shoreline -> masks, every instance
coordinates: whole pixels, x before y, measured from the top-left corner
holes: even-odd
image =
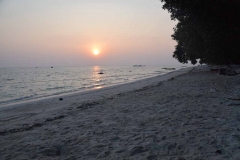
[[[50,78],[53,73],[53,76],[55,72],[60,74],[59,69],[53,72],[49,69],[49,73],[44,76],[44,73],[40,79],[36,79],[32,81],[28,81],[31,79],[28,75],[26,78],[26,81],[20,82],[17,79],[19,78],[12,76],[11,78],[3,79],[3,81],[6,81],[6,85],[4,85],[4,88],[11,88],[9,91],[4,92],[3,97],[0,103],[0,107],[19,103],[23,103],[26,101],[30,102],[32,101],[44,99],[50,97],[65,95],[93,90],[96,88],[112,86],[139,80],[156,76],[162,74],[169,72],[164,70],[159,66],[155,66],[141,67],[140,69],[136,69],[136,71],[133,67],[121,66],[112,66],[112,68],[107,67],[103,67],[107,73],[103,76],[98,76],[97,71],[94,71],[94,66],[91,67],[86,67],[87,73],[89,77],[83,76],[86,74],[79,75],[75,68],[70,67],[73,71],[73,73],[68,75],[68,76],[72,75],[73,76],[77,74],[75,78],[71,79],[71,77],[65,77],[66,80],[59,80],[60,77],[54,79]],[[86,73],[83,71],[84,67],[79,69],[81,73]],[[141,75],[141,68],[145,71]],[[40,87],[38,83],[44,83]],[[114,71],[121,71],[118,73],[114,73]],[[89,74],[89,71],[93,73],[94,75]],[[46,75],[47,79],[43,79]],[[132,75],[127,75],[131,72]],[[110,80],[107,79],[110,75]],[[178,67],[175,69],[177,70],[180,68]],[[126,73],[122,72],[124,69]],[[71,83],[67,81],[70,79]],[[126,74],[125,77],[124,79],[124,74]],[[59,85],[55,83],[60,83]],[[38,71],[41,73],[42,71]],[[133,70],[134,72],[130,71]],[[13,88],[10,87],[14,86]]]
[[[163,73],[159,75],[156,75],[144,78],[137,80],[130,81],[125,83],[120,83],[104,86],[97,87],[81,91],[71,92],[64,93],[53,95],[52,95],[45,97],[30,99],[29,99],[22,101],[12,102],[8,103],[4,103],[0,105],[0,111],[8,107],[13,108],[18,107],[23,105],[27,105],[46,101],[50,101],[54,99],[59,98],[73,96],[79,96],[87,94],[91,94],[91,93],[96,91],[107,90],[122,87],[120,86],[130,85],[136,83],[140,83],[148,80],[154,78],[154,79],[159,77],[159,78],[163,77],[164,81],[165,79],[163,76],[177,72],[186,72],[183,70],[187,70],[187,71],[195,67],[188,67],[186,68],[182,68],[175,70],[171,72]]]
[[[162,159],[172,160],[203,159],[219,160],[220,159],[240,159],[239,144],[240,146],[240,111],[239,107],[240,93],[240,75],[232,76],[225,76],[219,75],[215,72],[211,72],[207,66],[198,66],[191,70],[185,74],[179,73],[170,74],[161,78],[151,78],[147,81],[143,81],[107,90],[100,90],[88,94],[63,97],[63,102],[56,99],[29,104],[25,106],[13,108],[8,108],[0,111],[0,152],[3,159],[102,159],[106,160],[119,159],[145,159],[149,160]]]

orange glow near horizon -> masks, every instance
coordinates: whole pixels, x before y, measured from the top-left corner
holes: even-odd
[[[15,1],[0,0],[0,17],[1,21],[0,30],[0,68],[5,67],[63,66],[90,66],[94,65],[107,66],[121,66],[137,64],[156,65],[180,64],[177,60],[171,57],[177,43],[171,36],[174,32],[172,28],[177,25],[178,21],[172,21],[168,12],[161,9],[164,3],[157,1],[131,1],[112,1],[108,0],[104,1],[90,0],[74,1],[74,3],[67,3],[64,1],[59,1],[56,8],[51,7],[57,4],[53,1],[43,1],[37,0],[35,1],[27,0],[19,2]],[[33,8],[30,15],[28,8]]]
[[[94,49],[93,52],[93,54],[97,56],[98,54],[99,56],[100,51],[98,49]]]

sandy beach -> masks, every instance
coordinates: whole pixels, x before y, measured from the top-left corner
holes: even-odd
[[[163,75],[125,84],[60,97],[56,97],[43,100],[10,106],[0,108],[0,159],[45,159],[82,159],[86,160],[97,159],[106,159],[113,160],[117,159],[136,160],[161,160],[222,160],[229,159],[236,160],[240,159],[240,75],[232,76],[228,76],[218,75],[217,72],[211,72],[207,66],[200,66],[192,68],[187,68]],[[58,98],[63,98],[62,102]]]

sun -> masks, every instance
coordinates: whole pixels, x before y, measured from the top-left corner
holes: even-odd
[[[96,55],[98,55],[100,53],[98,49],[94,49],[96,50],[93,50],[93,54]]]

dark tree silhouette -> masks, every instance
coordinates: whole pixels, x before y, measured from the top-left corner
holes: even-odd
[[[171,37],[178,42],[176,49],[173,55],[179,62],[184,63],[191,61],[192,64],[196,64],[196,63],[199,58],[201,65],[202,63],[211,64],[240,64],[240,5],[240,0],[160,0],[164,2],[163,9],[167,9],[171,14],[171,20],[177,20],[178,22],[174,29],[174,33]]]

